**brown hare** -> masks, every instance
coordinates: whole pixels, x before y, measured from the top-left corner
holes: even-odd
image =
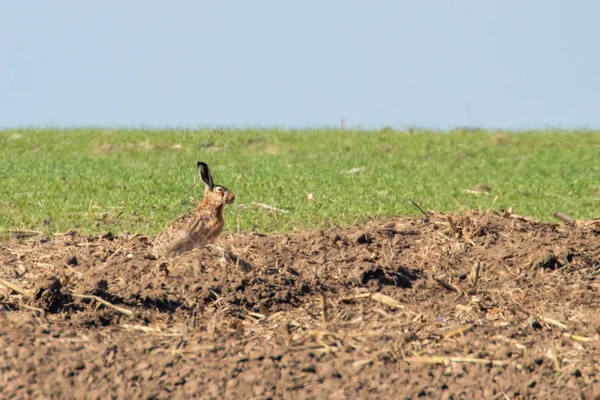
[[[157,257],[164,257],[169,259],[183,253],[205,245],[215,240],[221,232],[224,225],[223,208],[226,204],[233,204],[236,195],[223,186],[214,184],[212,176],[206,163],[198,161],[197,165],[201,179],[205,184],[204,199],[195,209],[166,226],[156,237],[154,241],[153,254]]]

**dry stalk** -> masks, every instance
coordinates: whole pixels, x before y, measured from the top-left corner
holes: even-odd
[[[259,306],[259,313],[265,316],[265,317],[269,315],[269,309],[265,303],[263,302],[261,302]]]
[[[133,311],[114,305],[111,303],[97,296],[92,295],[88,295],[72,294],[73,297],[81,298],[83,299],[94,300],[99,303],[103,305],[113,309],[129,317],[133,316]]]
[[[477,190],[467,189],[462,189],[462,192],[466,194],[481,195],[483,195],[488,196],[490,192]]]
[[[26,289],[19,287],[19,286],[7,281],[3,279],[0,279],[0,283],[13,291],[27,297],[33,297],[33,293],[30,291]]]
[[[428,214],[412,199],[409,198],[409,200],[424,216],[424,222],[428,222],[429,220]]]
[[[474,327],[474,325],[473,324],[469,324],[464,326],[463,326],[449,332],[444,335],[444,338],[447,339],[457,335],[464,336],[464,333],[471,331]]]
[[[289,211],[283,209],[279,209],[275,207],[266,204],[260,203],[253,203],[255,206],[266,209],[271,211],[284,213],[288,213]]]
[[[475,358],[465,357],[453,357],[434,356],[430,357],[412,357],[404,358],[405,361],[417,363],[436,364],[462,363],[481,364],[485,365],[504,366],[508,364],[504,361],[498,360]]]
[[[461,237],[461,233],[457,227],[453,219],[450,215],[446,215],[448,216],[446,217],[452,231],[457,237]]]
[[[514,339],[506,337],[507,336],[501,335],[497,335],[493,338],[500,340],[511,345],[512,345],[521,350],[524,351],[528,348],[526,345],[521,343]]]
[[[471,306],[467,306],[459,304],[456,304],[455,307],[456,310],[464,312],[471,312],[473,311],[473,307]]]
[[[564,222],[565,224],[570,225],[575,225],[577,221],[574,219],[558,211],[555,211],[552,216]]]
[[[390,319],[393,318],[393,317],[382,309],[378,308],[372,310],[374,311],[374,312],[380,315],[384,318],[386,319]]]
[[[374,362],[370,359],[364,359],[362,360],[358,360],[354,362],[353,362],[352,366],[357,369],[360,370],[362,370],[365,366],[370,365]]]
[[[44,233],[39,231],[19,230],[10,230],[9,232],[11,237],[13,238],[20,239],[28,238],[36,236],[40,236]]]
[[[322,313],[322,320],[323,324],[327,324],[329,321],[327,305],[327,300],[324,292],[321,293]]]
[[[519,220],[525,222],[539,223],[540,221],[536,219],[531,217],[514,214],[511,214],[506,218]]]
[[[569,328],[567,325],[554,319],[547,317],[541,317],[541,320],[551,325],[557,326],[558,327],[564,330],[568,330]]]
[[[45,312],[43,309],[25,304],[20,304],[20,308],[21,307],[34,311],[39,312],[41,317],[45,317]]]
[[[319,330],[310,330],[306,332],[306,338],[308,339],[319,340],[323,340],[327,338],[330,338],[337,341],[337,340],[341,340],[337,333],[331,331]]]
[[[241,228],[241,209],[246,207],[244,206],[246,205],[240,204],[237,208],[237,222],[236,220],[237,226],[237,234],[240,234]]]
[[[560,369],[560,362],[559,362],[555,348],[554,347],[550,349],[548,349],[546,356],[546,357],[552,361],[553,361],[555,371],[559,371]]]
[[[321,330],[307,330],[304,334],[297,338],[292,337],[290,341],[291,343],[296,342],[300,345],[305,344],[308,340],[316,343],[322,348],[326,349],[326,351],[330,351],[334,352],[342,348],[342,340],[340,336],[336,333],[331,331]]]
[[[208,350],[209,351],[214,351],[216,347],[217,346],[211,345],[207,345],[203,346],[200,346],[192,348],[186,349],[176,349],[172,350],[173,355],[177,354],[184,355],[184,354],[199,353],[199,352]]]
[[[318,344],[316,345],[296,346],[297,347],[289,348],[288,351],[291,352],[299,352],[309,350],[314,350],[312,351],[318,350],[324,352],[328,351],[326,350],[329,346],[322,344]]]
[[[478,282],[480,270],[480,263],[478,260],[473,266],[471,272],[469,276],[472,288],[476,287]]]
[[[129,330],[140,331],[146,333],[150,333],[161,336],[170,337],[176,337],[183,336],[183,333],[164,332],[159,328],[154,328],[149,326],[137,325],[124,324],[120,325],[123,329]]]
[[[593,338],[581,336],[576,335],[567,333],[563,333],[563,337],[564,336],[578,342],[589,342],[598,341],[598,338]]]
[[[258,320],[262,320],[266,319],[266,315],[258,313],[250,312],[247,313],[247,314],[252,317],[256,318]]]
[[[430,278],[446,289],[450,291],[458,293],[460,295],[464,294],[463,293],[459,288],[443,280],[432,275],[431,274]]]
[[[495,197],[489,207],[486,209],[485,214],[489,213],[494,205],[498,198],[498,196],[495,196]]]
[[[86,241],[86,242],[83,243],[79,242],[75,244],[75,246],[80,247],[102,247],[105,245],[102,243],[91,243]]]
[[[110,260],[120,252],[123,248],[123,246],[119,246],[114,252],[107,257],[104,263],[104,266],[106,266]]]
[[[361,293],[355,295],[351,297],[340,299],[343,301],[353,300],[356,299],[369,298],[391,307],[401,309],[408,313],[414,315],[418,315],[411,311],[407,310],[405,306],[396,300],[389,296],[379,293]]]

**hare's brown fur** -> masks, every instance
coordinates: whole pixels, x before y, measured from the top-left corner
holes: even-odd
[[[194,210],[172,222],[156,236],[154,241],[153,252],[155,256],[162,257],[171,258],[183,253],[212,242],[218,237],[224,227],[223,208],[226,204],[234,203],[235,195],[224,186],[216,185],[212,187],[207,184],[205,189],[203,201]]]

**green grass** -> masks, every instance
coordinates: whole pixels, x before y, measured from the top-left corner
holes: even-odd
[[[577,218],[600,217],[599,172],[600,135],[589,132],[533,132],[511,133],[485,132],[397,132],[389,130],[378,132],[327,130],[191,130],[15,129],[0,132],[0,233],[12,229],[42,230],[51,233],[72,229],[87,233],[97,233],[101,231],[155,233],[171,219],[188,211],[202,195],[202,185],[191,186],[197,179],[196,160],[204,160],[211,166],[215,181],[228,187],[237,194],[236,205],[226,210],[226,231],[236,229],[237,204],[247,205],[240,213],[241,229],[268,232],[351,224],[375,216],[415,214],[417,210],[408,202],[408,197],[418,201],[427,209],[458,212],[463,208],[488,208],[494,197],[499,196],[494,208],[514,206],[515,212],[549,221],[555,208]],[[490,196],[477,196],[462,192],[483,184],[493,187]],[[290,212],[275,213],[253,206],[253,202],[267,204]],[[354,168],[365,168],[359,172],[347,173]],[[311,192],[315,200],[306,199]]]

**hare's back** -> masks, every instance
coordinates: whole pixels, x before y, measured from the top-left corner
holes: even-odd
[[[177,243],[184,243],[188,240],[191,225],[192,225],[195,219],[193,213],[189,213],[173,221],[162,230],[154,239],[153,252],[154,256],[159,256],[164,255],[165,252],[177,245]]]

